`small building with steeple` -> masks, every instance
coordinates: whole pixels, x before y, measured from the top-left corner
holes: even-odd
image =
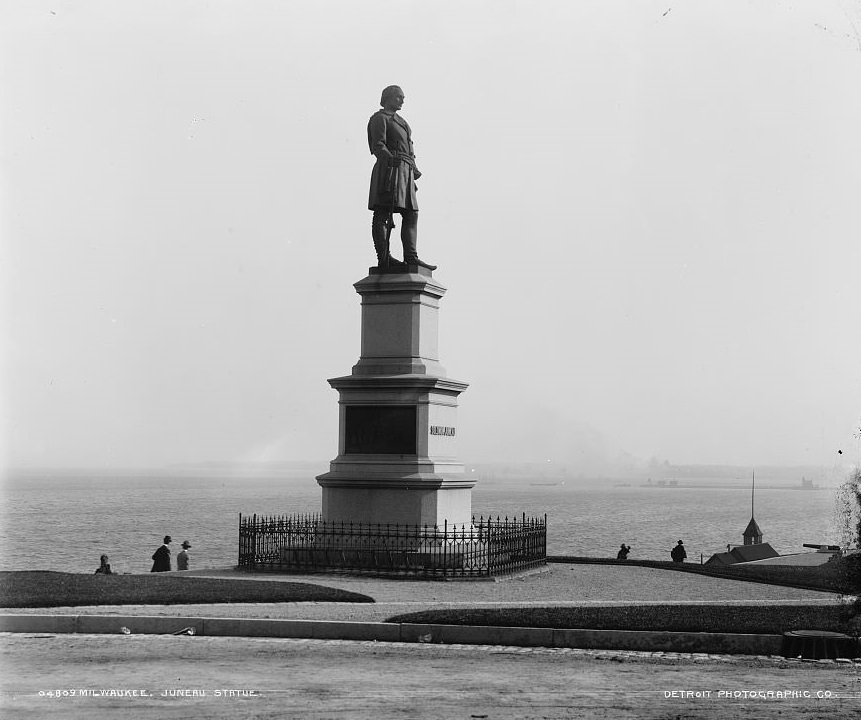
[[[756,561],[780,556],[768,543],[763,543],[763,534],[754,517],[754,497],[755,475],[752,480],[751,505],[751,518],[743,533],[743,545],[734,547],[730,545],[727,546],[727,552],[715,554],[707,560],[704,564],[721,565],[727,565],[739,563]]]
[[[745,546],[763,544],[763,535],[761,530],[755,520],[753,516],[752,516],[749,523],[743,533],[743,543]]]

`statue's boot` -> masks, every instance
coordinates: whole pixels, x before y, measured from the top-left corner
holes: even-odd
[[[372,226],[372,235],[375,249],[378,261],[378,267],[383,268],[387,268],[392,260],[389,250],[389,238],[385,226],[375,222]]]
[[[434,271],[438,267],[419,259],[417,252],[417,213],[415,213],[405,214],[403,218],[401,232],[401,238],[403,247],[404,261],[407,265],[417,265]]]
[[[375,211],[372,222],[372,236],[378,260],[378,267],[397,270],[406,270],[406,265],[402,262],[392,257],[390,253],[390,245],[389,240],[391,229],[394,225],[391,214],[380,211]]]
[[[407,265],[415,265],[426,268],[432,271],[438,268],[438,266],[428,263],[420,259],[416,255],[416,257],[406,260],[405,263]]]
[[[386,243],[386,247],[378,248],[377,247],[378,267],[393,270],[406,270],[407,265],[403,262],[393,257],[390,253]]]

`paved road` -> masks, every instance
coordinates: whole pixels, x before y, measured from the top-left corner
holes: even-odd
[[[2,634],[2,697],[0,715],[4,718],[60,718],[94,720],[121,718],[277,718],[374,720],[378,718],[443,719],[645,718],[794,718],[837,720],[857,716],[861,703],[861,665],[792,661],[777,658],[721,657],[560,649],[269,639],[168,636],[33,635]],[[82,697],[61,694],[72,689],[122,692],[125,697]],[[772,697],[732,697],[751,691],[773,692]],[[701,693],[700,697],[665,696],[672,693]],[[788,698],[773,695],[787,690],[801,695]],[[184,689],[199,695],[175,695]],[[48,694],[60,689],[59,698]]]

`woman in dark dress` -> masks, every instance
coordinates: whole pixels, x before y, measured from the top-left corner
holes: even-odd
[[[163,545],[156,550],[152,557],[154,562],[152,567],[151,572],[163,572],[171,570],[171,555],[169,547],[168,547],[172,540],[171,536],[164,536]]]

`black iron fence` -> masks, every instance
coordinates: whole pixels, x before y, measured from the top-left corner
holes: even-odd
[[[502,575],[545,564],[547,518],[474,518],[470,524],[433,526],[329,522],[315,515],[273,516],[239,516],[239,567],[250,570],[276,570],[307,573],[320,572],[338,572],[396,576],[447,577],[470,577]]]

